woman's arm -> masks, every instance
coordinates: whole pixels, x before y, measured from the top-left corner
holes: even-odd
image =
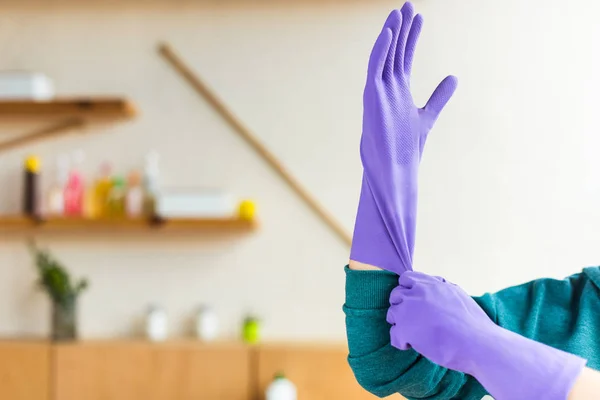
[[[575,384],[569,396],[569,400],[586,400],[600,398],[600,373],[594,370],[588,368],[584,369],[584,370]]]
[[[437,366],[413,351],[400,351],[390,346],[389,325],[385,320],[389,302],[389,294],[397,284],[397,276],[369,265],[363,265],[350,261],[350,269],[346,269],[346,299],[345,310],[349,351],[349,362],[358,380],[365,389],[381,397],[397,392],[409,398],[436,399],[453,398],[449,394],[462,399],[479,399],[486,393],[479,383],[472,377]],[[600,321],[600,297],[597,282],[600,282],[600,268],[586,268],[583,273],[576,274],[564,280],[542,279],[506,289],[496,293],[473,298],[496,324],[524,336],[587,359],[589,368],[600,369],[600,342],[597,338]]]
[[[346,269],[346,301],[344,306],[349,352],[348,360],[358,382],[368,391],[380,397],[399,393],[410,399],[421,399],[438,400],[456,398],[467,400],[480,400],[486,393],[482,386],[473,378],[464,374],[446,369],[434,364],[414,351],[400,351],[390,345],[390,326],[386,321],[386,316],[389,306],[389,296],[393,288],[397,286],[398,276],[386,271],[371,270],[375,267],[361,270]]]

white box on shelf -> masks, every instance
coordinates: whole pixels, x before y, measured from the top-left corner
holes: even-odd
[[[0,99],[17,100],[37,100],[42,101],[51,99],[55,96],[54,85],[51,79],[45,75],[40,73],[12,71],[0,71]]]
[[[201,190],[197,191],[167,190],[163,190],[160,194],[156,196],[155,207],[157,216],[167,219],[170,218],[232,218],[236,213],[236,204],[233,198],[228,194],[218,191]]]

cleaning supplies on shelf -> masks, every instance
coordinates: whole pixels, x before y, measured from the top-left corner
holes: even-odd
[[[108,199],[107,206],[108,216],[113,217],[125,217],[125,203],[127,190],[126,189],[126,183],[124,178],[118,176],[113,178],[111,187],[108,195]]]
[[[24,182],[23,205],[23,213],[28,216],[37,216],[39,211],[39,185],[40,161],[38,157],[34,156],[30,156],[25,160],[24,171]]]
[[[219,330],[218,319],[216,313],[212,307],[205,305],[200,308],[196,316],[196,332],[197,338],[201,340],[206,342],[213,341],[218,337]]]
[[[85,185],[83,176],[81,172],[81,167],[85,158],[84,151],[78,150],[73,155],[72,163],[73,163],[65,189],[64,195],[65,203],[65,215],[73,217],[80,217],[83,215],[83,211],[85,191]]]
[[[128,180],[128,184],[126,197],[125,204],[126,213],[127,217],[132,218],[137,218],[143,216],[144,196],[144,191],[141,183],[141,179],[140,174],[136,171],[132,171],[129,175]]]
[[[254,345],[260,343],[260,336],[261,330],[260,321],[255,317],[249,314],[244,320],[243,325],[243,329],[242,336],[245,343]]]
[[[108,213],[107,209],[108,207],[108,200],[112,185],[112,179],[111,175],[112,171],[111,163],[105,162],[101,164],[97,178],[93,187],[93,201],[94,215],[97,217],[106,217]]]
[[[155,151],[151,151],[146,155],[145,160],[143,183],[145,196],[144,201],[144,215],[151,218],[156,216],[156,208],[155,210],[156,199],[160,192],[159,181],[159,154]]]
[[[280,373],[276,374],[274,378],[270,384],[267,388],[265,396],[266,400],[297,400],[297,390],[294,384],[288,379],[285,376],[281,371]]]
[[[2,71],[0,74],[0,99],[23,100],[49,100],[54,97],[54,84],[45,74],[22,71]]]
[[[236,213],[236,207],[235,202],[229,194],[223,192],[202,190],[195,191],[185,190],[163,190],[156,198],[156,214],[163,218],[232,218]]]
[[[64,215],[65,209],[65,187],[66,187],[69,175],[69,158],[65,155],[61,155],[57,157],[56,164],[56,175],[55,180],[49,190],[46,205],[45,214],[49,216],[60,216]]]
[[[146,318],[146,334],[148,339],[152,341],[165,341],[168,335],[167,318],[166,312],[161,308],[155,305],[151,305],[148,310]]]

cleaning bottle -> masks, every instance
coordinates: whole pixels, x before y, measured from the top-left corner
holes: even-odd
[[[108,213],[107,210],[108,198],[112,185],[111,171],[112,171],[111,165],[107,162],[105,162],[100,166],[100,170],[93,189],[93,194],[94,212],[95,216],[99,218],[106,217]]]
[[[83,210],[85,190],[85,185],[81,169],[85,156],[82,150],[78,150],[73,154],[72,167],[65,187],[64,196],[64,207],[65,215],[73,217],[81,217],[83,214]]]
[[[56,164],[56,177],[48,193],[46,209],[46,214],[49,216],[63,216],[65,212],[65,199],[64,195],[69,176],[69,158],[65,155],[61,155],[57,157]]]
[[[37,216],[39,211],[39,184],[40,162],[39,158],[35,156],[30,156],[25,160],[24,171],[24,178],[23,209],[23,213],[28,216],[33,217]]]
[[[297,390],[295,386],[291,381],[287,379],[283,373],[278,373],[268,387],[266,393],[266,400],[297,400]]]
[[[144,191],[141,184],[141,179],[140,174],[136,171],[132,171],[128,178],[128,182],[127,193],[125,203],[126,215],[130,218],[137,218],[141,217],[143,213],[144,199]]]
[[[158,181],[159,177],[159,156],[156,151],[152,151],[147,154],[145,159],[144,178],[144,214],[147,217],[151,218],[155,216],[155,201],[159,191],[159,185]]]
[[[112,186],[109,192],[107,205],[108,209],[108,215],[111,217],[124,217],[125,213],[126,185],[125,180],[121,177],[113,177]]]

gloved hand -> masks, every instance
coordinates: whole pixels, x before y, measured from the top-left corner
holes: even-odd
[[[412,269],[412,257],[414,248],[417,206],[417,181],[418,169],[426,139],[441,111],[453,94],[457,85],[457,79],[451,76],[442,81],[424,108],[415,107],[410,90],[410,76],[416,44],[424,21],[420,15],[415,16],[412,4],[406,2],[401,11],[395,10],[390,14],[375,44],[370,57],[364,97],[363,128],[360,149],[364,172],[350,259],[401,274]]]
[[[577,378],[585,366],[585,360],[526,338],[495,325],[480,307],[459,287],[440,278],[410,271],[403,274],[399,279],[399,286],[392,291],[387,319],[391,325],[391,344],[402,350],[412,348],[433,362],[447,368],[473,375],[496,400],[529,400],[533,399],[556,400],[566,400]]]

